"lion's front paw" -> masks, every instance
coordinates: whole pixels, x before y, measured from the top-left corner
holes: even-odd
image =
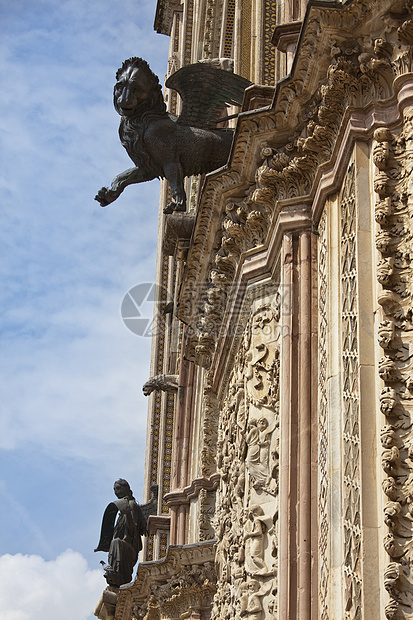
[[[102,187],[98,192],[96,196],[95,195],[95,200],[98,201],[101,206],[104,207],[108,205],[114,201],[119,196],[119,192],[109,189],[105,187]]]
[[[165,214],[169,214],[173,213],[175,204],[174,202],[170,202],[164,207],[163,212]]]

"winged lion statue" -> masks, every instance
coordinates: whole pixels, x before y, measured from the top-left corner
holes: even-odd
[[[245,88],[252,84],[245,78],[218,67],[212,62],[201,62],[184,66],[170,76],[166,82],[166,86],[177,91],[182,98],[182,110],[178,116],[167,112],[158,77],[152,72],[147,62],[140,58],[134,57],[125,61],[116,74],[116,83],[114,87],[114,107],[121,117],[119,132],[121,142],[135,166],[114,177],[110,187],[102,187],[95,197],[102,207],[115,201],[128,185],[148,181],[157,178],[167,178],[171,190],[172,202],[166,207],[165,212],[186,211],[186,197],[184,187],[184,178],[191,175],[206,173],[220,168],[228,161],[234,130],[216,127],[227,105],[241,105]]]

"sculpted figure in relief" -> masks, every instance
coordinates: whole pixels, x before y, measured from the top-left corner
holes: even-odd
[[[276,405],[278,398],[279,348],[277,344],[279,337],[277,318],[278,312],[270,306],[262,306],[253,313],[244,335],[245,367],[244,371],[246,383],[247,402],[260,407],[264,406],[273,409]]]
[[[260,575],[263,576],[269,575],[270,573],[264,559],[264,535],[268,528],[267,523],[269,519],[263,512],[261,506],[257,505],[252,505],[247,509],[246,520],[244,528],[245,556],[245,566],[247,574],[254,576]]]
[[[251,419],[249,425],[249,431],[246,440],[248,448],[246,460],[246,464],[251,477],[254,479],[253,486],[257,488],[267,485],[270,477],[269,472],[269,460],[270,438],[273,428],[270,428],[267,418],[262,417],[257,420]]]
[[[214,521],[215,534],[218,539],[216,550],[216,563],[218,578],[218,589],[211,618],[215,620],[262,620],[270,612],[268,606],[271,601],[273,610],[277,608],[277,589],[274,578],[278,569],[277,544],[278,514],[276,497],[278,492],[279,415],[278,411],[279,393],[279,334],[277,309],[266,303],[258,307],[252,312],[244,333],[242,344],[234,362],[225,399],[222,403],[218,433],[217,460],[221,478]],[[262,500],[266,502],[268,515],[258,503]]]
[[[242,590],[240,615],[244,618],[246,617],[249,620],[261,620],[263,607],[258,592],[260,588],[260,584],[255,579],[243,584]]]

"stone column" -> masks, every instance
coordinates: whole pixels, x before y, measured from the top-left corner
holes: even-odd
[[[298,232],[286,233],[283,240],[283,298],[280,423],[280,480],[279,591],[279,617],[307,620],[315,617],[314,603],[312,599],[312,576],[315,572],[313,522],[316,514],[315,493],[312,473],[314,462],[312,443],[318,441],[312,430],[315,409],[313,405],[312,384],[318,358],[313,355],[313,327],[316,323],[313,309],[314,268],[312,262],[312,233],[308,230]]]
[[[190,468],[191,444],[192,398],[192,387],[194,383],[194,377],[195,371],[193,363],[186,360],[182,357],[179,370],[178,391],[176,406],[176,422],[174,428],[172,470],[172,485],[171,492],[182,489],[189,484],[191,475]],[[188,507],[186,503],[181,505],[175,505],[171,507],[171,524],[170,545],[185,544],[187,541],[187,515]]]
[[[300,234],[298,252],[298,284],[299,288],[298,327],[298,366],[299,370],[298,393],[298,483],[298,606],[299,616],[301,620],[311,619],[311,470],[311,370],[312,366],[311,351],[311,304],[312,298],[311,275],[311,234],[308,230]]]
[[[280,478],[279,557],[279,566],[284,568],[279,573],[279,618],[289,618],[290,606],[291,557],[295,554],[294,539],[292,535],[293,515],[291,509],[290,485],[291,455],[290,449],[293,423],[292,418],[291,398],[293,374],[292,369],[293,298],[294,282],[294,251],[292,234],[285,234],[283,242],[282,288],[283,292],[282,313],[282,370],[280,380]]]

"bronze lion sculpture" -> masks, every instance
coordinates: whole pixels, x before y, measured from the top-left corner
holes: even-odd
[[[165,177],[170,185],[172,200],[164,212],[185,211],[186,201],[184,178],[191,175],[207,173],[226,165],[234,132],[230,129],[217,129],[216,125],[226,105],[239,105],[242,101],[244,90],[251,83],[242,77],[217,67],[212,63],[201,62],[183,67],[168,78],[166,86],[179,92],[182,99],[182,110],[179,117],[167,112],[158,78],[141,58],[134,57],[126,60],[116,74],[117,81],[114,87],[114,107],[121,117],[119,132],[121,142],[135,166],[117,175],[112,182],[110,188],[102,187],[95,197],[102,207],[115,201],[128,185]]]

